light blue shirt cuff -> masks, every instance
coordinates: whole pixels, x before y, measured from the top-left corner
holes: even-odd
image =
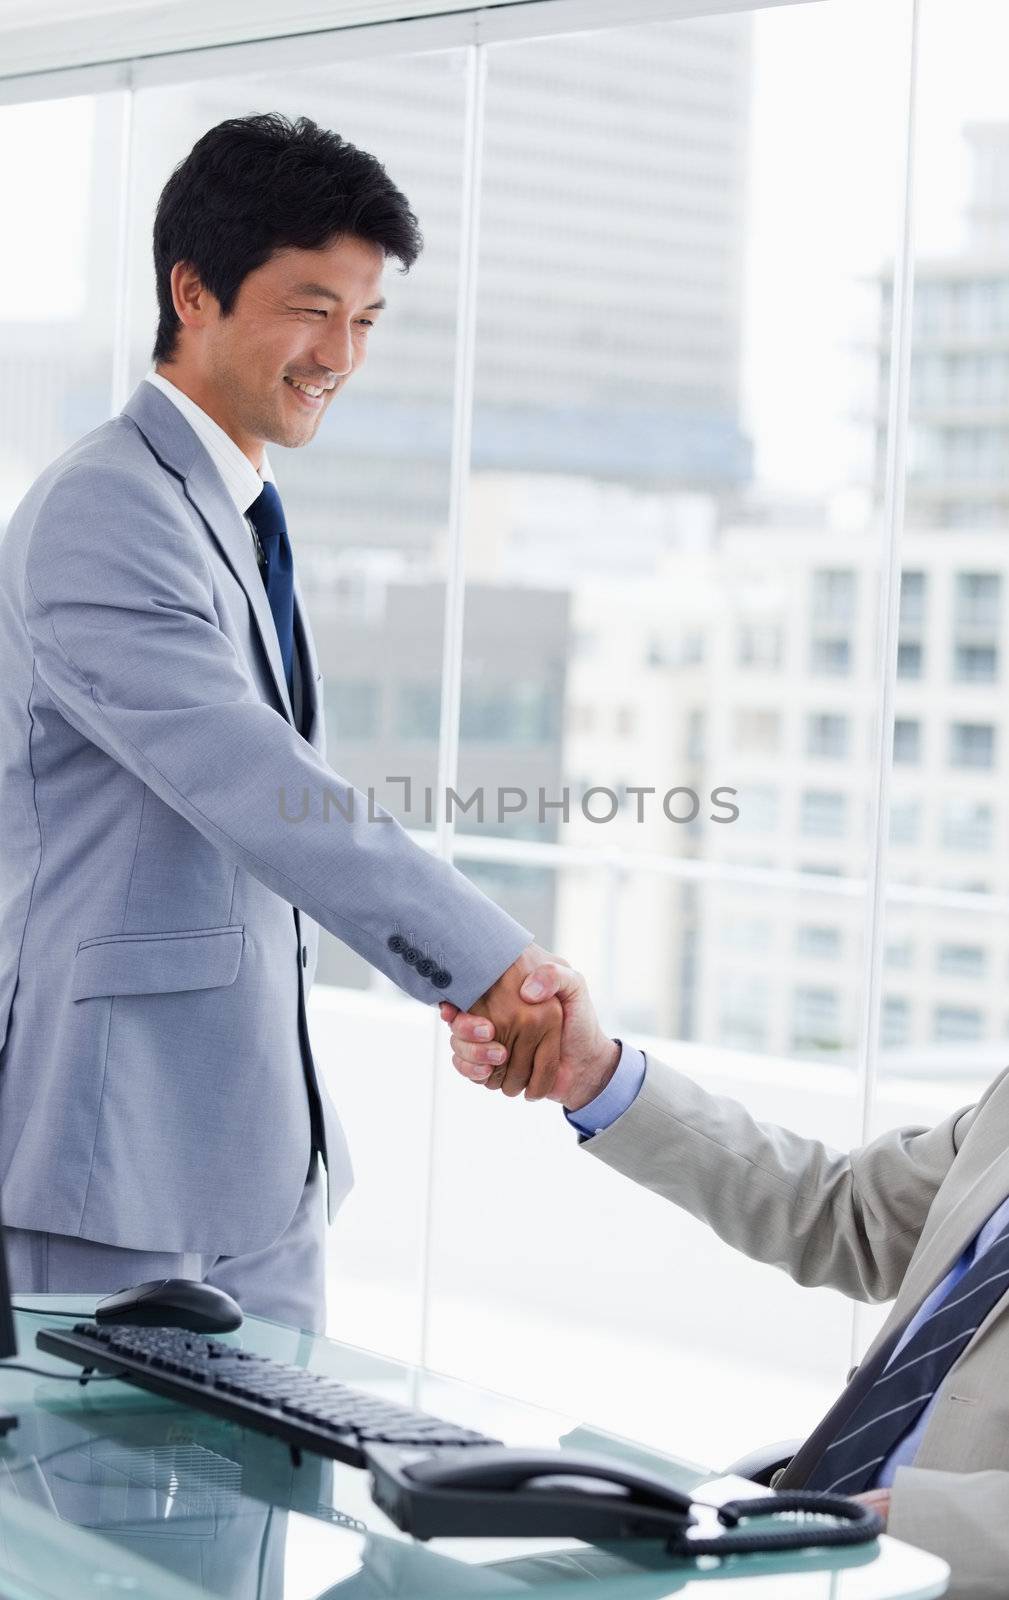
[[[575,1111],[564,1110],[565,1117],[582,1135],[591,1136],[608,1127],[629,1108],[640,1090],[646,1071],[645,1055],[639,1050],[621,1043],[621,1053],[614,1073],[603,1091],[585,1106]]]

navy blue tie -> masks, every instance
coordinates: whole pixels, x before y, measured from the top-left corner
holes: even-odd
[[[289,691],[293,701],[293,666],[294,648],[293,625],[294,598],[293,577],[293,556],[280,496],[273,482],[265,482],[260,494],[250,507],[248,512],[264,550],[266,565],[263,575],[268,599],[275,623]]]
[[[872,1485],[883,1461],[914,1423],[990,1311],[1009,1290],[1009,1228],[994,1241],[952,1287],[945,1298],[874,1382],[841,1427],[840,1435],[829,1445],[802,1486],[807,1489],[856,1495]]]

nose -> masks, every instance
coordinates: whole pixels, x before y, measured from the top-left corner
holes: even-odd
[[[349,321],[342,323],[335,319],[327,319],[327,326],[320,330],[320,335],[316,342],[313,353],[320,366],[326,368],[338,378],[346,376],[354,369],[354,353],[352,333]]]

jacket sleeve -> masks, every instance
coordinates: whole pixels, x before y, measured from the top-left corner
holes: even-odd
[[[933,1128],[903,1127],[891,1131],[847,1154],[778,1126],[757,1122],[739,1101],[710,1094],[690,1078],[654,1058],[647,1058],[646,1078],[636,1098],[622,1117],[579,1147],[708,1223],[723,1240],[752,1258],[780,1267],[801,1285],[833,1287],[854,1298],[871,1301],[892,1299],[897,1293],[934,1198],[976,1116],[1005,1073],[990,1086],[978,1104],[959,1109]]]
[[[115,466],[79,463],[55,480],[37,514],[26,554],[24,608],[38,676],[64,718],[81,734],[141,780],[225,854],[335,935],[416,998],[432,1002],[446,997],[465,1009],[484,993],[533,938],[452,867],[428,854],[379,806],[369,821],[367,796],[352,790],[280,713],[259,698],[215,611],[211,571],[170,487]],[[441,991],[387,946],[397,932],[413,946],[426,947],[452,977]]]
[[[1009,1570],[1009,1471],[953,1472],[911,1467],[897,1468],[891,1493],[887,1532],[946,1560],[952,1572],[947,1600],[1004,1600],[1007,1588],[1006,1575]]]

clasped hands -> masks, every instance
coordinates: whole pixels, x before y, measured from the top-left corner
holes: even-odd
[[[551,956],[535,944],[529,947],[468,1013],[445,1001],[440,1004],[441,1017],[452,1027],[453,1064],[462,1076],[513,1097],[525,1092],[526,1100],[550,1099],[576,1111],[596,1097],[609,1081],[620,1057],[620,1046],[602,1032],[583,977],[560,957]]]

